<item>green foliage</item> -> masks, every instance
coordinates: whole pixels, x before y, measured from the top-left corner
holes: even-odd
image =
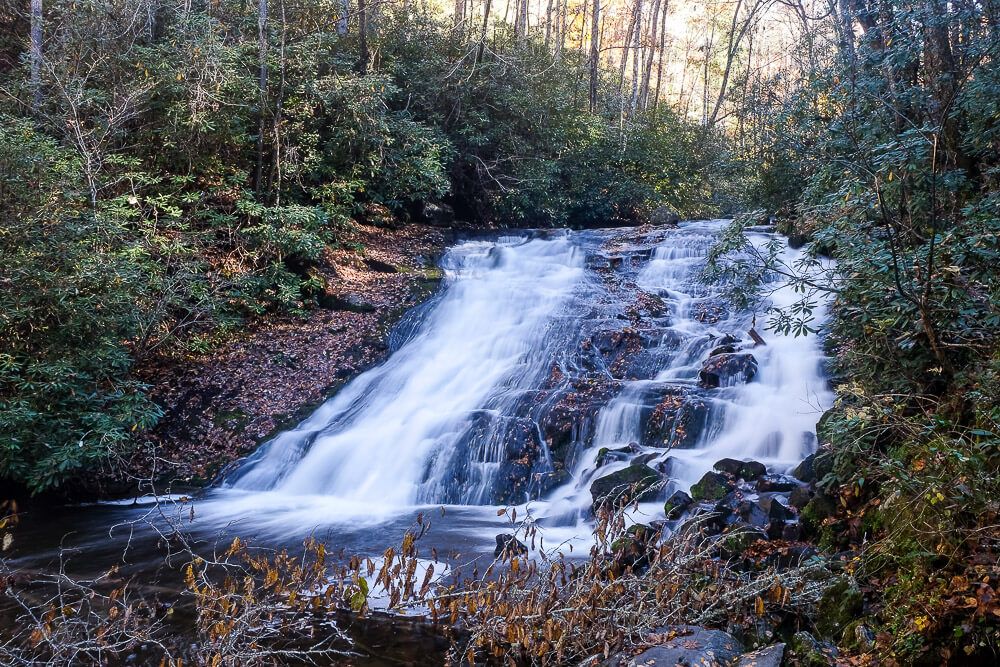
[[[995,4],[885,3],[854,49],[831,52],[826,63],[808,72],[792,95],[773,101],[767,133],[773,138],[759,158],[763,169],[747,176],[749,197],[792,219],[786,230],[809,238],[807,256],[832,252],[837,264],[810,290],[806,264],[792,272],[805,299],[799,313],[787,311],[771,320],[775,328],[786,331],[824,291],[834,295],[829,342],[840,375],[850,378],[821,434],[832,445],[836,464],[825,485],[840,507],[834,520],[826,521],[824,542],[846,549],[866,545],[858,569],[864,584],[877,592],[872,601],[880,637],[876,652],[907,665],[990,655],[1000,637],[996,529],[1000,472],[1000,403],[994,390],[1000,353],[1000,273],[1000,199],[997,195],[1000,78],[996,74],[996,23],[985,19]],[[744,280],[746,300],[759,296],[767,272],[786,270],[775,253],[748,254],[741,224],[736,224],[716,253],[712,278]]]
[[[4,221],[0,238],[0,253],[5,258],[0,268],[0,320],[0,475],[27,483],[35,491],[48,489],[88,465],[124,451],[134,430],[151,426],[159,416],[159,410],[144,396],[142,384],[128,376],[133,362],[127,342],[138,337],[144,321],[135,304],[143,299],[148,286],[142,271],[129,259],[134,250],[120,221],[88,211],[79,190],[80,164],[75,156],[36,132],[25,122],[0,116],[0,215]]]
[[[641,221],[654,207],[667,205],[682,215],[712,211],[707,169],[718,151],[716,138],[662,107],[622,120],[615,91],[602,89],[599,114],[587,108],[587,63],[572,49],[557,57],[535,37],[518,41],[501,23],[488,46],[410,4],[380,8],[366,35],[369,62],[363,62],[356,15],[343,34],[334,21],[343,5],[326,0],[272,9],[262,61],[257,19],[242,2],[225,0],[200,8],[164,5],[150,14],[125,3],[46,1],[44,59],[39,103],[35,105],[23,42],[1,44],[0,91],[12,103],[0,129],[0,242],[4,251],[0,362],[0,477],[41,492],[123,456],[160,417],[136,371],[156,365],[164,356],[205,352],[256,317],[301,315],[320,300],[331,277],[326,257],[357,219],[386,226],[422,213],[425,202],[450,204],[461,219],[497,226],[600,225]],[[261,64],[268,82],[261,89]]]

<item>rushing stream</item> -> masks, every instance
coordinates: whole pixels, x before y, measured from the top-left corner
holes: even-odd
[[[748,334],[754,313],[730,311],[717,294],[698,280],[706,253],[724,221],[682,223],[678,228],[539,232],[465,241],[450,249],[442,261],[447,280],[439,294],[407,316],[391,337],[392,353],[385,363],[357,377],[295,428],[275,437],[182,511],[185,530],[208,542],[238,534],[269,544],[292,544],[313,533],[350,553],[375,554],[396,541],[418,512],[446,506],[426,539],[443,553],[492,553],[495,535],[506,528],[496,506],[515,505],[535,518],[548,542],[588,542],[594,480],[639,462],[661,473],[664,485],[657,499],[640,504],[633,518],[644,523],[663,519],[663,498],[676,489],[686,490],[721,458],[752,459],[785,473],[815,448],[814,424],[833,399],[822,373],[823,359],[818,338],[765,335],[766,345],[754,345]],[[139,572],[156,562],[153,534],[131,522],[150,508],[108,504],[64,514],[47,525],[48,540],[26,533],[18,542],[32,544],[31,560],[45,543],[54,555],[58,534],[76,531],[64,544],[86,548],[86,564],[96,567],[117,560],[127,539],[132,546],[126,560]],[[721,378],[716,388],[698,376],[712,350],[756,362]],[[775,281],[772,302],[788,306],[797,295]],[[773,237],[758,231],[751,240],[761,245]],[[785,249],[786,262],[793,262],[798,251]]]

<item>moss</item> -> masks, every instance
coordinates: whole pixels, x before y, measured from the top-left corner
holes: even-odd
[[[816,621],[816,629],[824,638],[835,639],[841,638],[846,628],[853,622],[859,619],[863,612],[864,602],[863,595],[848,578],[842,577],[826,590],[820,600],[818,605]]]

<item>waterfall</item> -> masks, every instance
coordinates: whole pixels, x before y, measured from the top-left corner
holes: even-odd
[[[572,327],[559,326],[566,304],[584,278],[583,257],[566,233],[551,240],[505,237],[492,242],[468,241],[447,252],[442,264],[447,276],[444,294],[413,335],[383,365],[358,377],[295,429],[277,436],[227,482],[232,488],[334,496],[349,501],[368,501],[394,506],[441,502],[478,503],[488,496],[488,490],[505,457],[504,445],[490,421],[512,417],[512,407],[543,380],[564,337],[572,334]]]
[[[361,507],[403,508],[430,504],[491,505],[538,500],[539,514],[557,525],[571,525],[587,518],[592,480],[638,461],[662,471],[666,490],[689,487],[720,458],[755,459],[780,472],[789,470],[815,447],[814,427],[819,415],[833,400],[822,373],[823,354],[817,337],[766,336],[766,346],[755,345],[747,334],[754,313],[730,311],[715,290],[698,281],[706,254],[725,221],[708,221],[662,230],[606,230],[515,236],[460,242],[444,256],[445,284],[437,298],[395,336],[394,351],[383,364],[357,377],[294,429],[278,435],[224,480],[223,486],[239,492],[270,492],[283,498],[322,497]],[[723,342],[755,357],[758,371],[750,383],[736,380],[712,389],[699,385],[699,371],[711,351]],[[775,305],[789,305],[798,295],[776,278],[769,297]],[[651,419],[656,410],[664,423],[652,437]],[[784,260],[791,266],[800,251],[785,249]],[[756,232],[751,241],[766,244],[773,236]],[[667,406],[672,423],[661,416]],[[614,455],[597,457],[606,448]]]

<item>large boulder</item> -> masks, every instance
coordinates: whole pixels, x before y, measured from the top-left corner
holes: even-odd
[[[650,224],[659,226],[666,225],[677,225],[680,221],[680,216],[673,210],[666,206],[660,206],[653,210],[649,217]]]
[[[423,222],[431,225],[448,227],[455,222],[455,213],[451,206],[444,203],[426,202],[421,207],[420,212],[420,216]]]
[[[633,464],[627,467],[596,479],[591,485],[591,493],[595,510],[603,506],[616,509],[634,501],[646,500],[654,497],[659,490],[661,478],[658,472],[646,465],[640,464]]]
[[[528,553],[527,547],[522,543],[512,534],[498,534],[495,539],[496,545],[494,552],[494,557],[504,559],[516,556],[524,555]]]
[[[767,471],[764,465],[756,461],[742,461],[730,458],[726,458],[715,463],[713,467],[716,470],[750,482],[758,479],[764,476]]]
[[[739,383],[750,382],[755,377],[758,367],[757,361],[753,355],[748,353],[726,353],[713,356],[707,359],[699,373],[699,377],[702,385],[707,388],[713,388],[733,386]]]
[[[666,518],[670,520],[676,520],[693,504],[693,500],[690,495],[682,491],[678,490],[673,493],[666,501],[664,507]]]
[[[709,471],[703,476],[700,481],[694,484],[691,488],[690,496],[696,501],[717,500],[721,500],[731,491],[735,488],[735,484],[726,476],[720,473]]]
[[[734,667],[781,667],[785,651],[785,643],[779,643],[742,655]]]
[[[707,404],[699,395],[675,387],[668,389],[657,403],[649,417],[644,430],[642,444],[647,447],[679,449],[689,449],[696,445],[707,423],[709,411]]]
[[[823,638],[835,640],[841,638],[846,627],[862,616],[864,604],[863,593],[846,577],[841,577],[823,593],[817,608],[816,629]]]
[[[663,638],[662,642],[635,656],[625,663],[629,667],[675,667],[679,665],[697,665],[701,667],[728,667],[742,654],[742,646],[736,638],[722,631],[696,626],[680,625],[657,629],[654,635]]]

